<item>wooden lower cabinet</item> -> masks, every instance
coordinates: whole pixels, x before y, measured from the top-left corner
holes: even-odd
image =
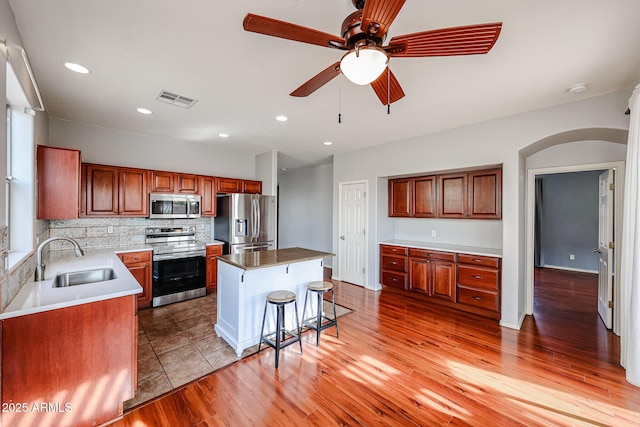
[[[462,310],[500,320],[500,292],[501,262],[500,258],[429,250],[421,248],[410,248],[392,245],[380,245],[380,284],[407,290],[424,297],[429,301],[437,302]]]
[[[433,251],[414,248],[409,248],[409,255],[410,272],[409,281],[409,289],[425,293],[429,296],[455,302],[456,300],[456,255],[451,253]]]
[[[78,426],[104,425],[123,414],[123,402],[132,398],[136,389],[137,353],[137,330],[136,295],[130,295],[6,319],[2,321],[2,403],[26,404],[25,411],[2,411],[2,425],[7,426]]]
[[[381,270],[380,275],[380,280],[383,285],[394,287],[402,289],[406,289],[407,285],[407,273],[408,269],[407,256],[407,248],[397,246],[381,245],[380,256],[380,266]]]
[[[206,287],[208,291],[216,290],[217,286],[217,261],[216,257],[223,254],[222,245],[209,245],[206,249]]]
[[[138,308],[143,308],[150,307],[152,302],[152,253],[151,249],[146,251],[134,252],[127,252],[118,254],[118,256],[141,286],[143,290],[142,294],[138,294]]]

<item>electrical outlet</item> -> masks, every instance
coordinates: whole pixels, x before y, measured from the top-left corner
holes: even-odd
[[[107,225],[107,233],[109,234],[113,234],[114,231],[113,226],[109,225],[108,227]]]
[[[436,230],[432,230],[431,232],[431,236],[434,237],[438,236],[437,235]]]
[[[569,258],[571,259],[569,260],[575,260],[575,256],[574,254],[570,254]]]
[[[200,230],[205,230],[205,224],[200,224]]]

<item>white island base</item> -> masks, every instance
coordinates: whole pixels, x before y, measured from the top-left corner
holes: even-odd
[[[296,293],[299,319],[301,323],[306,289],[309,283],[323,280],[323,268],[322,259],[309,260],[282,265],[268,266],[246,269],[228,263],[219,256],[217,291],[217,322],[215,328],[217,334],[229,343],[239,357],[245,349],[259,343],[265,303],[267,294],[275,290],[289,290]],[[295,329],[295,318],[292,303],[285,307],[285,323],[287,328],[291,330]],[[269,306],[265,326],[265,332],[275,331],[275,306]],[[317,312],[317,298],[308,297],[306,318],[315,316]]]

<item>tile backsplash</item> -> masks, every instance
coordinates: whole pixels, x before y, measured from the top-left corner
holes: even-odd
[[[67,237],[76,240],[83,249],[121,248],[145,244],[145,228],[156,226],[196,226],[196,240],[208,241],[212,239],[212,226],[213,222],[212,218],[161,220],[151,220],[147,218],[82,218],[70,220],[51,220],[49,226],[50,237]],[[68,249],[68,244],[63,241],[53,241],[51,245],[51,250],[61,250]]]

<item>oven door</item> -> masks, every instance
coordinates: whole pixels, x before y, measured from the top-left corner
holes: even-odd
[[[206,287],[206,259],[202,256],[193,257],[161,260],[153,260],[153,272],[152,293],[154,298],[155,297],[202,288]]]

